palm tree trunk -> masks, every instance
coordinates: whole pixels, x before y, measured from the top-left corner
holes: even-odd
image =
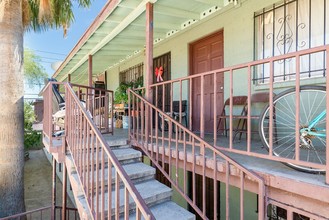
[[[24,212],[25,208],[24,203],[24,187],[23,182],[24,160],[24,130],[23,126],[24,122],[23,117],[23,96],[24,92],[23,85],[23,71],[22,67],[23,59],[23,37],[22,14],[22,0],[2,0],[0,3],[0,217],[2,217],[18,213]]]

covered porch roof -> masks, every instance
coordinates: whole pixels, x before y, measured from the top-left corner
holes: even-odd
[[[236,5],[238,1],[234,0],[109,0],[95,20],[86,31],[58,69],[53,76],[59,81],[66,81],[69,73],[71,76],[71,82],[75,83],[84,84],[88,84],[88,56],[92,55],[92,71],[93,77],[97,76],[127,60],[143,52],[146,44],[146,36],[145,32],[146,20],[146,3],[154,3],[153,44],[156,46],[178,34],[182,33],[195,25],[207,20],[212,17],[224,12]]]

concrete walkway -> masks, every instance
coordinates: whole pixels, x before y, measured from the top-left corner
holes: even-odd
[[[38,150],[33,150],[29,151],[29,155],[30,159],[25,162],[24,173],[24,177],[25,205],[27,211],[33,210],[51,205],[52,199],[52,167],[45,155],[44,151],[42,149]],[[57,186],[56,188],[57,192],[56,204],[61,207],[62,199],[62,183],[57,176]],[[68,203],[68,207],[74,207],[72,203],[68,197],[67,205]],[[48,215],[51,213],[48,211],[44,214]],[[51,219],[44,216],[44,219]]]

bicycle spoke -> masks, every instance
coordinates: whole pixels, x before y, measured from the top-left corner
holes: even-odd
[[[326,161],[325,155],[326,145],[325,130],[326,132],[326,117],[318,118],[319,121],[312,121],[325,111],[326,101],[326,92],[323,87],[307,86],[302,86],[300,90],[299,119],[296,118],[296,91],[293,89],[288,90],[275,97],[273,107],[273,143],[272,150],[274,155],[281,157],[313,163],[322,164]],[[269,150],[269,105],[261,116],[260,127],[260,134],[263,143]],[[323,171],[322,169],[312,168],[312,167],[293,164],[287,164],[292,167],[301,170],[309,172],[319,172]],[[303,135],[303,140],[300,141],[299,150],[299,158],[296,158],[296,135],[298,136]],[[296,120],[299,120],[300,129],[305,128],[301,133],[296,133]],[[314,123],[313,127],[309,128],[310,123]]]

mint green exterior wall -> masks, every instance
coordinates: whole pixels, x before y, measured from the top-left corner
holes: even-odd
[[[257,208],[257,194],[249,192],[250,191],[244,191],[244,219],[253,220],[254,220],[258,219]],[[229,187],[230,201],[229,199],[230,205],[230,220],[239,220],[240,218],[240,189],[236,187],[232,186]],[[226,206],[225,202],[226,196],[226,184],[224,183],[220,183],[220,215],[220,219],[222,220],[226,219]]]
[[[171,65],[172,70],[171,75],[172,79],[189,75],[189,44],[219,30],[224,29],[224,65],[225,67],[237,64],[248,62],[253,60],[253,20],[254,12],[259,10],[276,2],[278,0],[272,1],[247,0],[237,6],[231,5],[224,11],[218,14],[210,16],[202,20],[195,25],[187,28],[170,37],[165,39],[159,43],[154,45],[154,57],[156,57],[167,52],[171,52]],[[108,70],[108,81],[109,89],[115,90],[118,85],[118,74],[120,70],[126,69],[139,63],[144,61],[145,57],[144,53],[142,51],[140,54],[135,56],[131,59],[123,62],[119,65]],[[238,89],[243,88],[247,79],[245,73],[241,73],[236,75],[234,82]],[[228,87],[227,84],[229,79],[227,75],[225,75],[225,96],[227,96]],[[237,94],[245,92],[237,90]],[[154,25],[156,26],[156,17],[155,15]]]

